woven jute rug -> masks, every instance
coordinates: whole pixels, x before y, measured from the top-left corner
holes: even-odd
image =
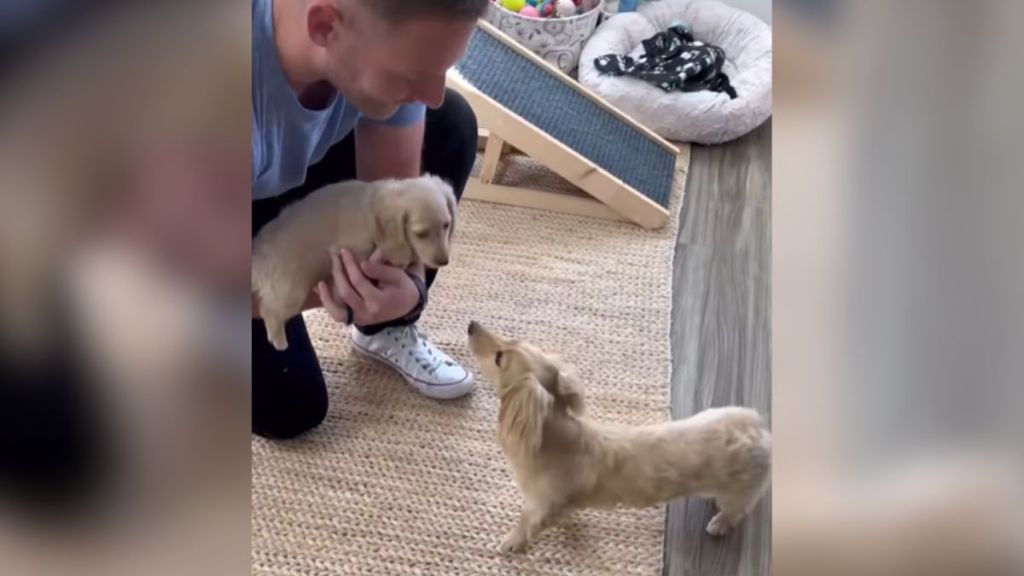
[[[472,318],[496,330],[530,340],[576,363],[586,387],[589,410],[595,417],[637,424],[669,419],[671,271],[689,155],[684,151],[678,163],[668,227],[650,232],[630,224],[468,201],[460,207],[454,256],[431,290],[429,307],[419,325],[435,342],[477,373],[477,387],[468,398],[442,403],[419,396],[391,371],[354,353],[347,332],[320,310],[306,316],[329,386],[330,408],[325,423],[307,435],[285,443],[252,439],[252,544],[253,574],[485,575],[500,574],[660,575],[663,555],[664,508],[580,512],[569,517],[565,523],[544,533],[525,555],[501,555],[497,546],[517,519],[521,501],[496,440],[497,399],[491,383],[480,376],[469,353],[465,333]]]

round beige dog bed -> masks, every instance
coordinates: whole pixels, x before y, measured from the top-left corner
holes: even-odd
[[[755,16],[714,0],[660,0],[645,4],[636,12],[617,14],[600,25],[583,49],[579,66],[579,81],[665,138],[677,141],[711,144],[732,140],[756,128],[771,115],[772,43],[771,28]],[[696,39],[723,48],[727,60],[723,68],[738,96],[732,100],[727,94],[713,91],[667,92],[642,80],[626,76],[603,75],[595,69],[594,59],[609,54],[638,56],[644,52],[640,42],[678,23],[684,23]]]

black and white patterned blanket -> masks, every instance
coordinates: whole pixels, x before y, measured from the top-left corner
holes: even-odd
[[[686,92],[705,90],[724,92],[734,99],[737,95],[727,76],[722,70],[726,57],[724,51],[719,47],[698,41],[682,26],[676,25],[641,42],[645,53],[635,59],[627,55],[609,54],[594,59],[595,67],[600,73],[617,76],[627,75],[644,80],[668,92],[675,90]]]

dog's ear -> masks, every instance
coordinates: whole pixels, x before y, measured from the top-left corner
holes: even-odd
[[[499,412],[499,427],[498,434],[500,443],[507,451],[524,455],[535,454],[542,446],[544,425],[553,404],[553,397],[545,391],[540,383],[533,374],[528,372],[521,375],[519,381],[508,388],[514,388],[514,392],[502,396]]]
[[[576,371],[574,367],[568,365],[548,363],[542,367],[537,376],[539,382],[554,398],[559,405],[563,406],[575,414],[581,416],[584,412],[584,399],[583,390]]]
[[[453,192],[450,186],[445,183],[444,186],[444,192],[447,206],[450,217],[450,224],[448,232],[448,238],[450,244],[454,236],[457,210],[456,200]]]
[[[408,222],[409,218],[408,209],[404,207],[400,199],[396,198],[379,204],[374,214],[376,230],[376,243],[387,261],[396,267],[405,268],[411,264],[415,257],[408,236]]]

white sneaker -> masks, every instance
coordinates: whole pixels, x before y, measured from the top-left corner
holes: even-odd
[[[419,333],[415,326],[399,326],[385,329],[374,335],[365,335],[353,326],[352,331],[352,339],[355,349],[361,353],[384,363],[395,370],[412,386],[423,395],[435,399],[455,399],[472,391],[474,380],[473,375]]]

